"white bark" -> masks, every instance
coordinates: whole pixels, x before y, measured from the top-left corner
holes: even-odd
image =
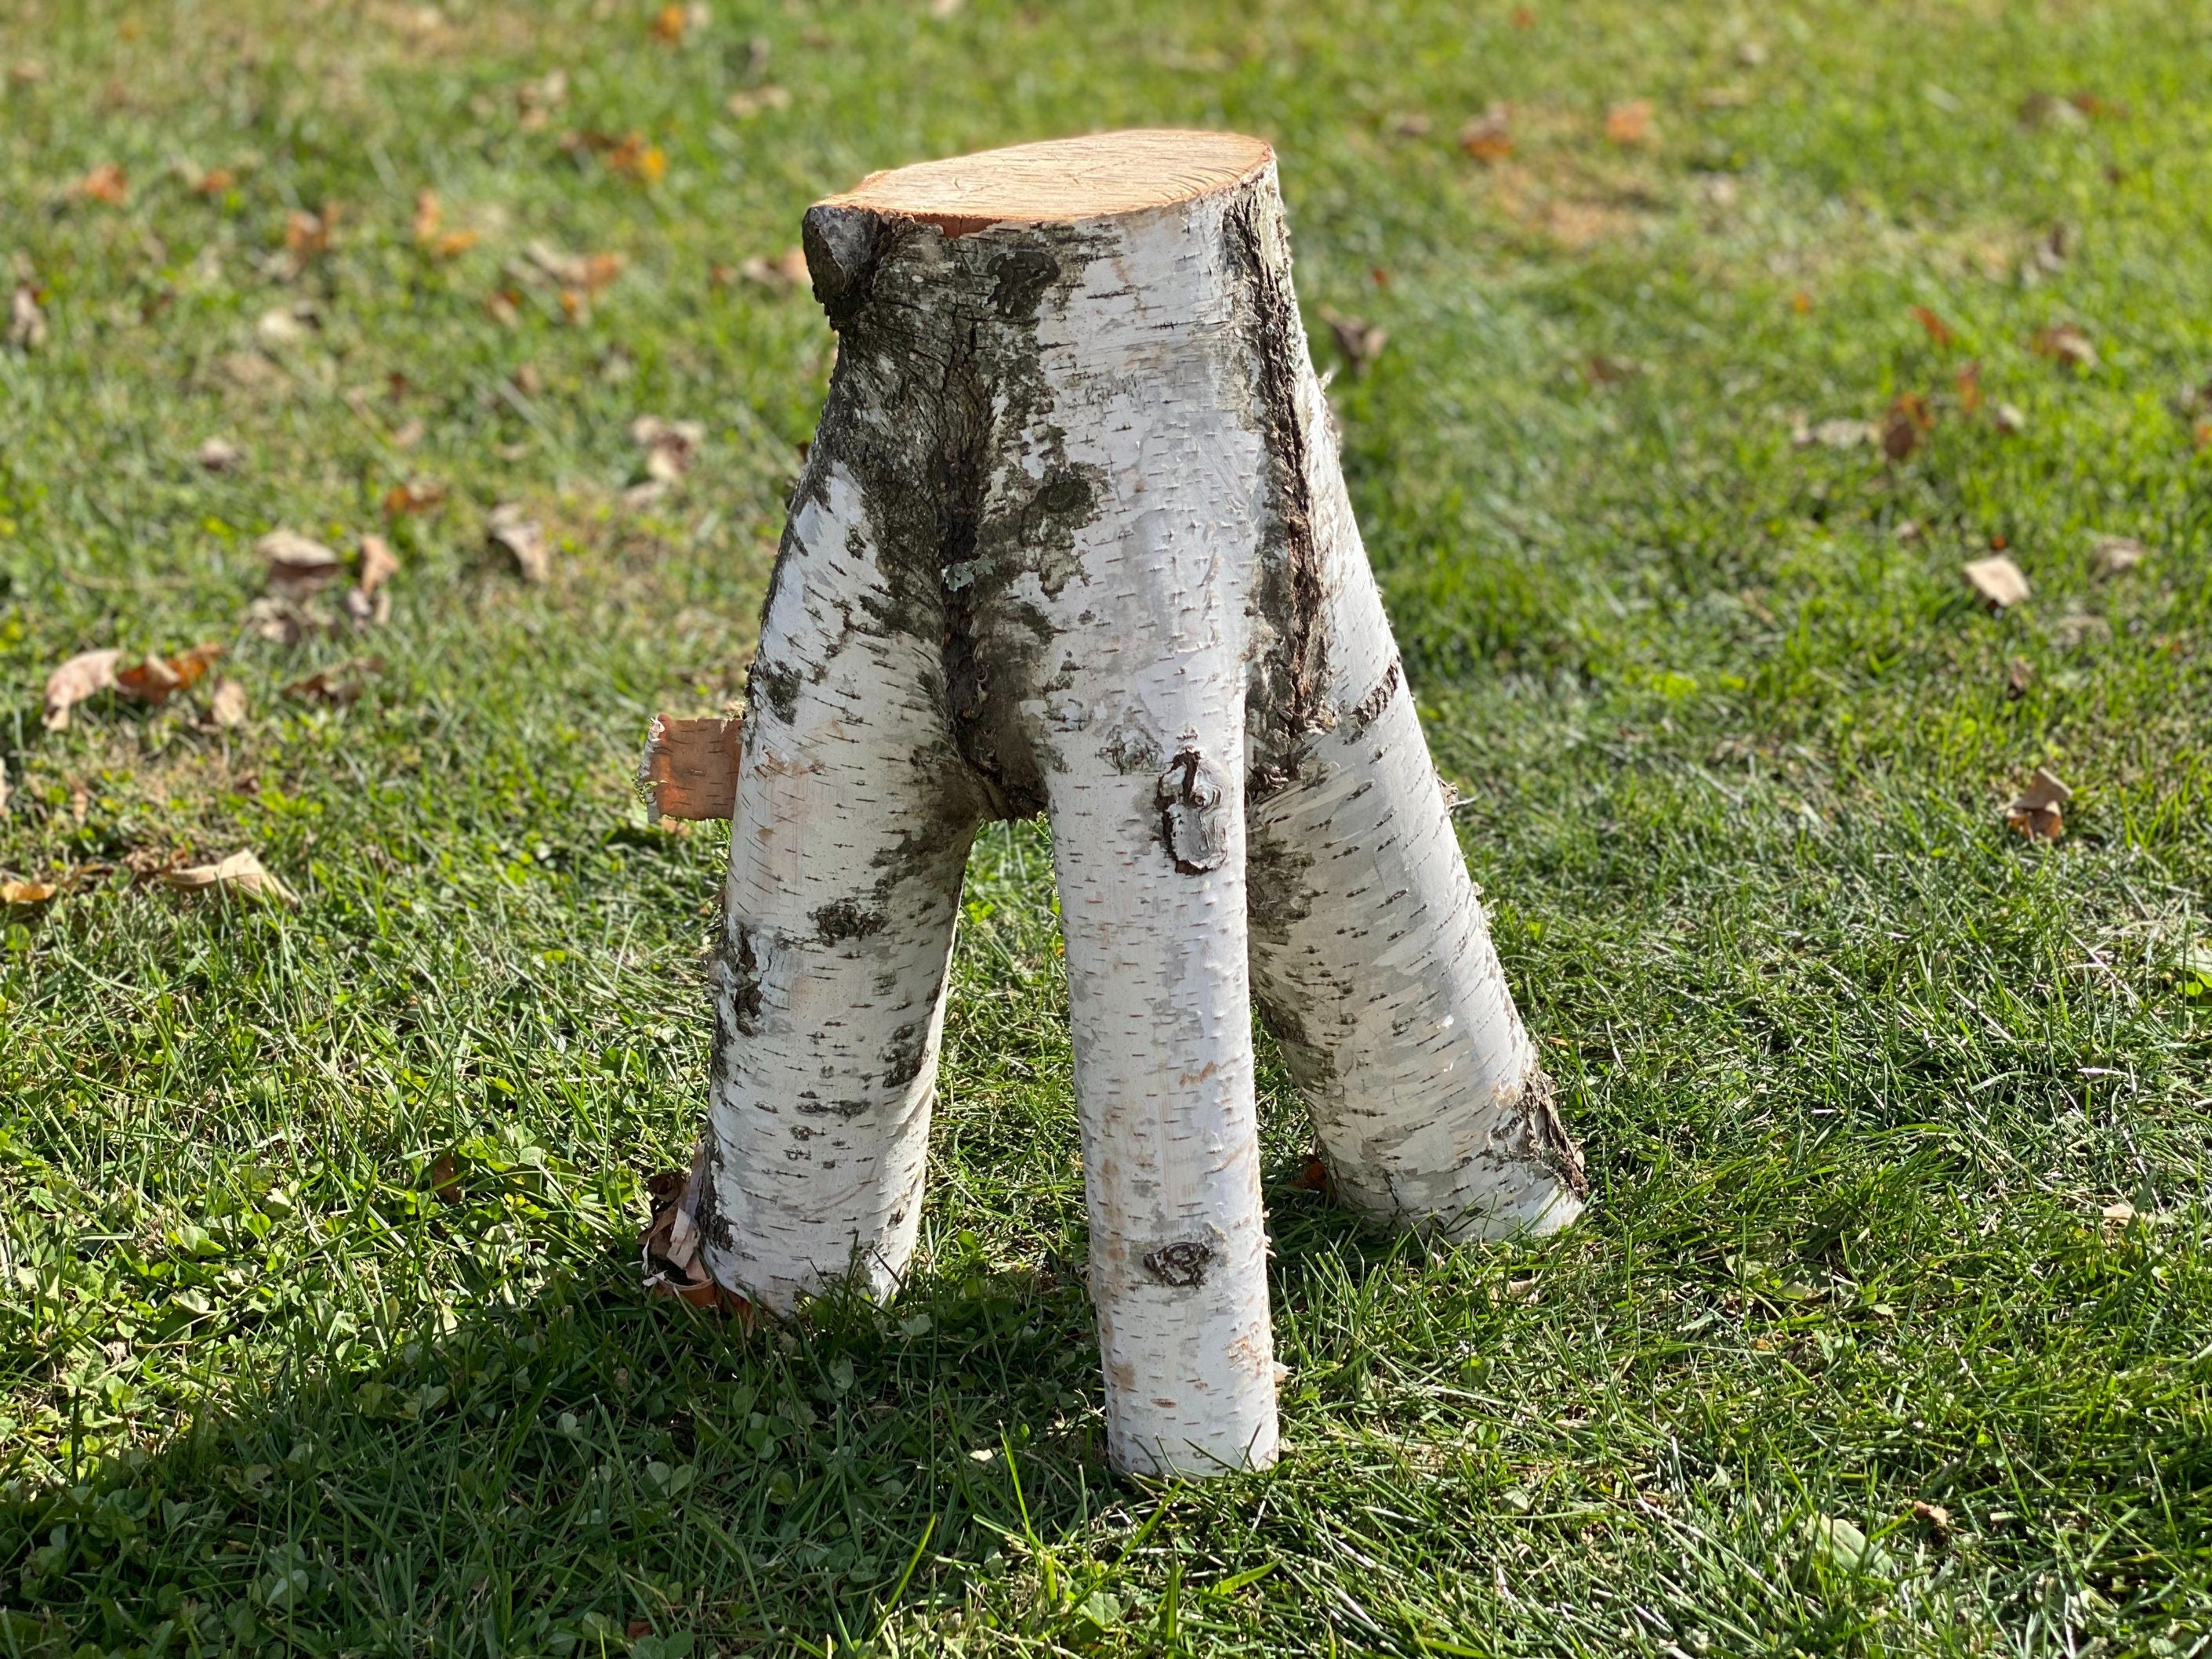
[[[1060,892],[1111,1455],[1125,1469],[1200,1473],[1269,1463],[1277,1449],[1249,1011],[1255,991],[1309,1099],[1341,1196],[1384,1218],[1486,1232],[1558,1225],[1575,1213],[1577,1173],[1482,924],[1346,503],[1296,310],[1272,159],[1253,140],[1152,133],[1069,142],[883,175],[809,213],[806,245],[817,291],[842,335],[837,371],[769,592],[738,772],[705,1187],[697,1206],[704,1261],[720,1283],[781,1311],[855,1269],[879,1295],[893,1286],[913,1246],[949,946],[965,852],[980,818],[1049,811]]]

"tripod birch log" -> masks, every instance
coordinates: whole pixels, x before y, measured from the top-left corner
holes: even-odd
[[[722,1285],[780,1312],[851,1273],[888,1295],[913,1250],[961,871],[979,823],[1048,813],[1060,897],[1111,1457],[1126,1470],[1202,1474],[1272,1462],[1278,1439],[1254,1094],[1253,995],[1309,1100],[1339,1196],[1384,1222],[1474,1236],[1551,1230],[1579,1210],[1582,1176],[1485,930],[1352,520],[1294,298],[1273,154],[1257,139],[1149,131],[1022,147],[875,175],[808,212],[804,238],[816,294],[841,337],[832,386],[771,578],[738,763],[705,1160],[693,1204],[707,1268]]]

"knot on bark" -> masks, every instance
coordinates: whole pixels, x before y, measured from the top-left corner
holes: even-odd
[[[811,208],[802,224],[802,245],[812,281],[812,292],[834,326],[841,325],[860,310],[866,301],[880,253],[884,227],[879,216],[866,210],[822,204]]]
[[[1224,793],[1219,774],[1196,749],[1187,748],[1178,752],[1159,777],[1157,790],[1163,842],[1178,873],[1201,874],[1219,867],[1227,857],[1227,839],[1221,811]]]
[[[1212,1246],[1202,1242],[1188,1241],[1170,1243],[1142,1257],[1143,1267],[1154,1279],[1173,1288],[1194,1288],[1203,1283],[1206,1268],[1214,1255]]]

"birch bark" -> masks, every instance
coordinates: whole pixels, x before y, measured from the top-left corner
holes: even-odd
[[[1029,147],[880,174],[809,212],[805,237],[817,293],[842,337],[831,390],[772,580],[738,769],[706,1164],[696,1211],[705,1261],[720,1283],[780,1311],[851,1272],[887,1294],[912,1251],[960,872],[979,821],[1047,811],[1054,830],[1111,1456],[1125,1469],[1201,1473],[1269,1463],[1278,1452],[1249,1012],[1255,994],[1305,1094],[1342,1198],[1386,1220],[1482,1233],[1561,1225],[1578,1207],[1579,1172],[1485,931],[1353,525],[1297,313],[1272,155],[1256,141],[1216,134],[1137,133]]]

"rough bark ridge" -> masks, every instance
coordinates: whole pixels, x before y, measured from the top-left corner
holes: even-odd
[[[1351,515],[1297,312],[1272,157],[1252,140],[1143,133],[967,158],[959,167],[1060,166],[1101,200],[1063,215],[1008,213],[986,197],[929,197],[969,184],[947,163],[882,176],[809,212],[805,239],[817,294],[842,337],[836,371],[769,586],[738,771],[699,1229],[718,1280],[780,1311],[850,1272],[887,1295],[912,1252],[961,873],[976,825],[998,816],[1049,814],[1063,917],[1111,1455],[1124,1468],[1202,1472],[1272,1462],[1277,1443],[1249,1022],[1253,996],[1286,1048],[1343,1200],[1387,1221],[1474,1234],[1551,1229],[1577,1212],[1581,1173],[1485,932]],[[1192,146],[1217,164],[1202,187],[1116,197],[1138,165]]]

